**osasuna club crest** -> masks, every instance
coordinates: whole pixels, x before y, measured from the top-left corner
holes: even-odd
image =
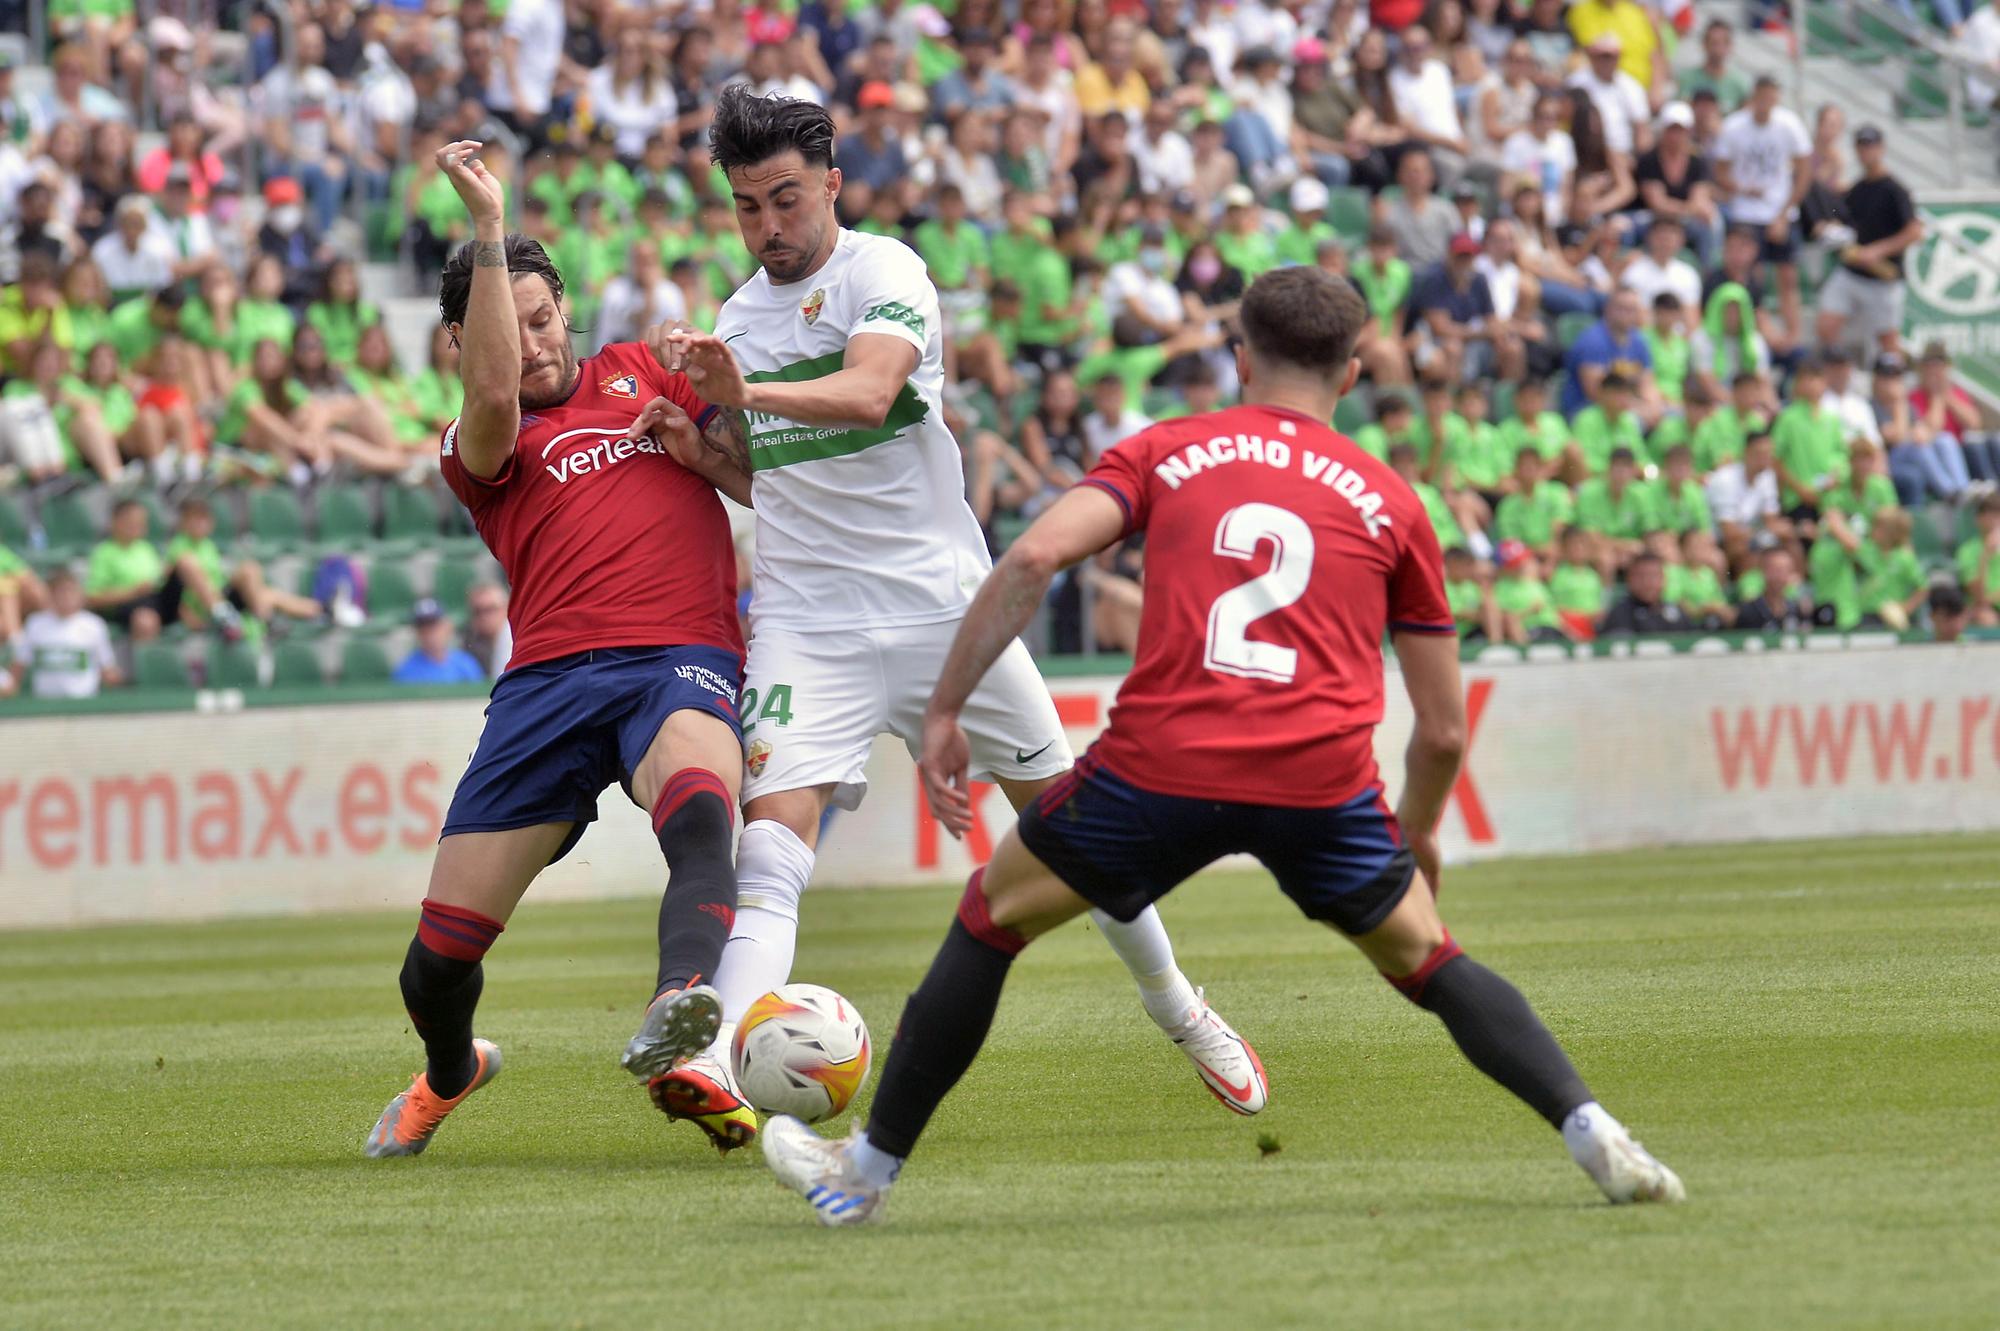
[[[600,382],[600,391],[610,395],[631,399],[638,397],[638,383],[634,374],[627,374],[608,376]]]
[[[817,288],[801,303],[801,312],[805,323],[809,326],[815,324],[823,309],[825,297],[824,288]]]

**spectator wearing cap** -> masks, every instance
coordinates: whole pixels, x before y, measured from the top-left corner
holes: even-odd
[[[1398,254],[1418,270],[1443,261],[1451,238],[1459,231],[1460,221],[1455,209],[1435,192],[1436,174],[1429,150],[1414,146],[1403,153],[1397,167],[1397,183],[1401,192],[1393,199],[1377,196],[1376,215],[1394,237]]]
[[[1760,260],[1777,268],[1781,320],[1789,338],[1795,341],[1802,326],[1797,261],[1800,241],[1797,232],[1798,207],[1812,186],[1812,142],[1798,116],[1779,104],[1780,92],[1776,79],[1764,74],[1755,81],[1748,105],[1725,118],[1711,157],[1727,221],[1756,228],[1761,242]]]
[[[1093,117],[1115,109],[1137,117],[1151,102],[1151,89],[1134,63],[1136,28],[1130,19],[1116,18],[1105,27],[1100,58],[1075,71],[1074,96],[1083,115]]]
[[[1569,6],[1566,17],[1569,29],[1577,45],[1590,52],[1609,37],[1618,53],[1620,69],[1647,95],[1665,82],[1665,72],[1661,66],[1662,48],[1652,12],[1634,0],[1579,0]]]
[[[1308,176],[1295,181],[1290,188],[1287,198],[1290,214],[1290,222],[1275,238],[1277,256],[1283,264],[1317,264],[1321,245],[1340,240],[1338,232],[1324,217],[1331,196],[1328,188],[1319,178]]]
[[[1343,187],[1353,178],[1355,157],[1366,157],[1366,149],[1353,134],[1360,102],[1344,83],[1331,77],[1327,47],[1317,36],[1302,37],[1294,47],[1291,86],[1293,106],[1292,156],[1327,186]]]
[[[1852,139],[1863,174],[1841,199],[1840,217],[1853,230],[1854,240],[1840,250],[1839,264],[1818,293],[1818,339],[1823,346],[1846,345],[1864,355],[1900,351],[1905,299],[1905,253],[1922,239],[1924,229],[1908,190],[1888,171],[1883,132],[1874,125],[1863,125]]]
[[[338,215],[346,191],[353,144],[345,111],[344,96],[333,75],[325,68],[325,36],[318,24],[309,22],[297,26],[290,61],[266,74],[253,91],[252,100],[265,146],[278,164],[277,171],[297,179],[311,205],[318,230],[327,230]]]
[[[1416,281],[1409,304],[1417,348],[1414,360],[1419,371],[1456,383],[1498,376],[1511,381],[1520,379],[1526,370],[1521,340],[1510,335],[1504,322],[1498,319],[1490,288],[1476,266],[1482,247],[1469,233],[1458,233],[1449,242],[1446,260],[1422,272]]]
[[[1938,432],[1912,410],[1906,380],[1908,364],[1899,353],[1885,353],[1877,357],[1873,369],[1871,402],[1882,441],[1887,451],[1890,474],[1904,505],[1914,507],[1928,498],[1956,500],[1972,483],[1964,451],[1954,435]]]
[[[1409,142],[1427,146],[1440,181],[1448,186],[1464,171],[1469,147],[1459,113],[1452,74],[1443,61],[1435,57],[1433,34],[1422,25],[1412,25],[1404,31],[1399,59],[1387,74],[1390,95]]]
[[[1569,77],[1567,86],[1587,93],[1602,122],[1602,131],[1607,150],[1628,161],[1651,146],[1651,107],[1646,88],[1621,63],[1624,48],[1620,38],[1607,30],[1586,45],[1586,64]],[[1619,1],[1636,9],[1630,0]]]
[[[1951,379],[1952,357],[1941,341],[1927,342],[1918,362],[1918,383],[1909,400],[1912,417],[1930,430],[1933,436],[1955,439],[1966,457],[1967,469],[1976,487],[2000,482],[2000,438],[1982,429],[1980,413],[1968,393]]]
[[[955,32],[955,45],[963,63],[932,85],[930,102],[947,122],[951,122],[967,111],[1003,112],[1013,103],[1015,96],[1014,84],[997,66],[998,51],[995,35],[985,27],[964,27]]]
[[[1224,261],[1242,273],[1247,282],[1281,264],[1274,236],[1265,226],[1264,212],[1248,186],[1239,184],[1230,187],[1223,195],[1223,215],[1216,234],[1216,244]]]
[[[427,597],[419,600],[413,608],[411,622],[416,631],[417,642],[410,654],[393,670],[392,682],[406,686],[432,686],[480,683],[488,677],[479,660],[453,642],[454,626],[437,600]]]
[[[114,300],[122,301],[164,288],[174,282],[176,256],[164,233],[154,228],[151,207],[143,196],[129,195],[121,199],[115,211],[114,227],[92,247],[91,257],[106,278]]]
[[[1634,173],[1642,219],[1674,218],[1683,227],[1687,242],[1709,264],[1716,262],[1721,242],[1721,215],[1715,204],[1713,179],[1706,159],[1694,148],[1694,111],[1684,102],[1673,102],[1664,107],[1656,124],[1657,136],[1654,147],[1639,156]]]
[[[1666,567],[1658,555],[1649,551],[1635,557],[1626,570],[1626,593],[1605,614],[1598,627],[1598,636],[1653,636],[1688,632],[1695,627],[1681,606],[1665,599]]]
[[[858,128],[840,138],[834,159],[842,172],[842,201],[848,217],[858,218],[867,214],[877,191],[892,187],[906,176],[908,169],[904,147],[892,127],[895,92],[887,82],[872,82],[862,85],[857,94]]]

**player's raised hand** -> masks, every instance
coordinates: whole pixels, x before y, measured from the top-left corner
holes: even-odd
[[[693,422],[679,406],[663,396],[652,399],[640,412],[628,428],[626,438],[634,440],[650,436],[659,438],[677,462],[691,469],[703,458],[704,446]]]
[[[700,332],[685,320],[677,319],[651,325],[645,331],[643,340],[659,364],[670,373],[682,373],[684,368],[684,345],[674,339],[674,334]]]
[[[435,159],[466,207],[474,225],[504,225],[505,208],[503,187],[476,155],[483,146],[482,141],[455,141],[438,150]]]
[[[684,330],[668,334],[669,341],[675,344],[681,360],[681,371],[704,399],[717,405],[741,408],[748,405],[748,386],[733,353],[725,341],[711,333]]]
[[[927,713],[924,721],[922,757],[919,766],[922,783],[932,814],[954,839],[961,839],[972,826],[972,811],[969,776],[970,754],[969,743],[956,716]]]

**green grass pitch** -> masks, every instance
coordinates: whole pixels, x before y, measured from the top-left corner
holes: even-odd
[[[719,1161],[688,1127],[666,1124],[616,1064],[651,977],[651,904],[525,905],[490,962],[479,1030],[505,1047],[507,1073],[452,1118],[420,1160],[365,1161],[361,1137],[420,1059],[394,990],[413,913],[0,937],[0,1325],[938,1327],[1992,1328],[2000,1319],[2000,846],[1992,837],[1775,845],[1492,864],[1448,873],[1444,912],[1468,950],[1515,980],[1544,1013],[1602,1099],[1686,1178],[1683,1208],[1606,1208],[1547,1127],[1463,1064],[1436,1021],[1410,1007],[1258,876],[1213,876],[1182,889],[1165,906],[1186,969],[1259,1049],[1273,1078],[1274,1104],[1256,1121],[1227,1115],[1146,1021],[1109,950],[1080,925],[1036,945],[1018,965],[987,1053],[938,1118],[878,1229],[823,1232],[748,1152]],[[840,988],[872,1019],[880,1061],[903,1000],[945,929],[954,891],[941,888],[809,895],[797,976]]]

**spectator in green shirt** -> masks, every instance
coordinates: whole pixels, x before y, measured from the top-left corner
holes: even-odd
[[[1455,544],[1444,550],[1444,575],[1447,600],[1461,639],[1465,641],[1500,640],[1501,634],[1497,612],[1493,605],[1489,588],[1479,575],[1478,562],[1469,550]]]
[[[1279,261],[1284,264],[1308,265],[1317,264],[1321,244],[1339,241],[1338,233],[1325,218],[1330,192],[1325,184],[1313,176],[1304,176],[1292,183],[1288,198],[1292,221],[1276,236],[1275,247]]]
[[[124,463],[116,438],[106,425],[98,407],[79,380],[69,374],[70,354],[52,341],[38,344],[30,360],[30,378],[11,380],[0,393],[7,399],[40,399],[53,421],[61,446],[61,466],[54,468],[28,467],[32,479],[51,479],[65,471],[89,470],[108,485],[119,481]]]
[[[1421,414],[1413,428],[1413,442],[1418,451],[1424,478],[1435,484],[1448,487],[1455,484],[1455,461],[1467,448],[1468,424],[1452,410],[1453,402],[1452,383],[1445,378],[1429,377],[1421,383]]]
[[[456,340],[445,327],[439,325],[432,328],[427,366],[412,379],[411,388],[419,415],[431,432],[440,435],[445,427],[462,413],[464,392],[460,371],[460,351]]]
[[[2000,626],[2000,494],[1990,493],[1980,499],[1975,514],[1976,533],[1958,546],[1955,559],[1958,575],[1975,623],[1985,627]]]
[[[1593,562],[1594,541],[1591,534],[1573,525],[1564,528],[1559,539],[1559,557],[1548,584],[1554,607],[1572,635],[1586,641],[1594,636],[1595,624],[1605,607],[1605,582]]]
[[[1703,486],[1694,475],[1691,449],[1685,444],[1678,444],[1666,450],[1661,475],[1651,482],[1653,515],[1660,528],[1678,535],[1694,531],[1708,531],[1713,529],[1713,519]]]
[[[1388,464],[1405,482],[1424,505],[1441,546],[1464,544],[1465,532],[1460,517],[1443,490],[1423,479],[1419,472],[1417,448],[1407,443],[1398,443],[1388,450]]]
[[[1034,197],[1018,191],[1007,194],[1002,204],[1007,229],[992,240],[993,271],[1011,280],[1021,291],[1022,313],[1014,332],[1022,355],[1027,360],[1045,362],[1060,357],[1077,333],[1077,312],[1074,308],[1070,264],[1053,243],[1048,224],[1036,215]]]
[[[1858,530],[1865,528],[1876,512],[1884,508],[1896,506],[1899,501],[1880,448],[1865,438],[1855,438],[1848,447],[1848,471],[1846,477],[1820,493],[1820,508],[1842,512]]]
[[[161,456],[167,441],[167,420],[154,405],[140,406],[124,376],[114,347],[100,343],[88,356],[82,378],[70,382],[73,393],[94,405],[102,426],[111,437],[118,451],[126,457],[150,462]]]
[[[1820,507],[1820,494],[1846,477],[1848,468],[1847,446],[1839,418],[1821,404],[1826,382],[1824,366],[1815,359],[1803,362],[1794,374],[1792,402],[1780,411],[1772,427],[1776,462],[1781,486],[1781,505],[1788,510],[1800,506]]]
[[[595,192],[600,196],[607,211],[628,222],[635,213],[643,191],[633,174],[617,157],[617,129],[609,123],[600,122],[592,129],[585,160],[577,173],[585,182],[584,189]]]
[[[1415,413],[1409,398],[1400,392],[1384,392],[1376,398],[1375,421],[1361,427],[1353,436],[1356,445],[1378,461],[1388,462],[1391,448],[1399,444],[1417,445],[1418,437]],[[1429,450],[1427,445],[1419,456],[1428,456]]]
[[[544,203],[554,224],[565,227],[571,219],[573,200],[592,186],[590,176],[585,171],[581,149],[573,138],[565,136],[552,144],[546,157],[546,165],[527,186],[527,195]]]
[[[1532,551],[1517,541],[1502,541],[1498,549],[1497,574],[1493,590],[1493,601],[1500,618],[1502,640],[1519,645],[1567,640],[1553,600],[1547,587],[1535,572],[1536,559]]]
[[[98,265],[87,258],[80,258],[63,273],[62,293],[72,332],[72,349],[80,355],[108,337],[109,315],[109,288]]]
[[[1747,438],[1767,430],[1769,386],[1764,376],[1752,370],[1735,375],[1731,383],[1729,403],[1716,409],[1696,430],[1691,440],[1697,472],[1705,476],[1717,468],[1740,459]]]
[[[1484,384],[1476,382],[1461,387],[1456,396],[1457,416],[1466,425],[1459,452],[1448,457],[1459,481],[1495,503],[1502,492],[1502,482],[1508,474],[1510,458],[1505,454],[1497,428],[1488,421],[1489,404]]]
[[[924,260],[941,295],[963,291],[982,293],[992,264],[990,248],[983,233],[968,220],[962,188],[947,181],[936,190],[936,215],[915,227],[911,243]]]
[[[227,631],[241,630],[234,607],[216,591],[199,562],[184,553],[171,561],[146,537],[151,514],[137,499],[125,499],[113,508],[108,536],[91,550],[84,579],[86,607],[111,623],[128,629],[135,643],[156,640],[165,624],[178,621],[183,594],[193,591],[211,619]]]
[[[386,329],[378,323],[363,331],[355,365],[347,373],[357,393],[378,403],[387,414],[396,442],[414,455],[428,455],[428,446],[435,436],[420,407],[410,380],[405,377],[396,361],[393,347]]]
[[[32,250],[20,255],[18,281],[0,292],[0,374],[28,375],[35,347],[46,340],[68,351],[76,350],[74,320],[57,281],[57,266],[48,253]]]
[[[1363,259],[1353,265],[1353,279],[1360,288],[1383,336],[1400,337],[1405,309],[1413,284],[1413,275],[1408,263],[1398,257],[1396,235],[1387,225],[1378,223],[1369,231]]]
[[[358,269],[351,259],[336,259],[326,270],[321,297],[307,307],[304,321],[320,333],[325,342],[328,359],[335,365],[344,369],[355,363],[363,330],[380,322],[381,313],[378,307],[361,297]]]
[[[572,204],[573,217],[549,255],[564,278],[573,313],[573,322],[582,327],[593,327],[601,293],[612,277],[626,270],[630,242],[627,234],[613,219],[602,195],[594,190],[577,195]]]
[[[1575,523],[1596,538],[1596,564],[1608,581],[1639,549],[1643,536],[1661,526],[1654,508],[1652,489],[1640,479],[1636,457],[1630,448],[1619,447],[1611,453],[1605,475],[1586,480],[1576,490]]]
[[[1571,523],[1573,512],[1571,492],[1558,481],[1544,479],[1547,466],[1535,448],[1524,448],[1514,457],[1513,492],[1503,499],[1495,516],[1495,534],[1499,539],[1518,542],[1546,561],[1553,561],[1556,530]]]
[[[1735,619],[1735,609],[1722,581],[1724,566],[1720,549],[1711,531],[1691,530],[1677,540],[1668,532],[1652,533],[1647,547],[1661,554],[1666,572],[1665,599],[1680,606],[1695,627],[1711,630],[1729,627]]]
[[[1926,599],[1929,586],[1921,563],[1912,546],[1913,521],[1909,512],[1899,507],[1879,509],[1870,522],[1870,539],[1855,555],[1864,576],[1860,589],[1860,604],[1864,617],[1871,616],[1899,632],[1910,629],[1912,618]]]
[[[1364,323],[1357,337],[1354,355],[1361,360],[1366,376],[1379,387],[1408,384],[1413,379],[1408,350],[1398,332],[1385,329],[1379,320],[1371,318]],[[1352,276],[1346,242],[1337,237],[1319,241],[1315,251],[1316,266],[1359,290],[1360,283]]]
[[[1691,346],[1687,331],[1684,307],[1679,297],[1670,291],[1661,291],[1652,302],[1652,324],[1641,332],[1651,352],[1655,380],[1664,399],[1673,404],[1682,404],[1686,384],[1690,376]]]
[[[1725,18],[1714,18],[1707,23],[1702,34],[1702,63],[1679,74],[1677,81],[1678,96],[1683,100],[1692,99],[1698,92],[1712,92],[1724,116],[1735,110],[1749,97],[1750,81],[1746,74],[1732,65],[1733,43],[1733,28]]]
[[[177,571],[183,590],[178,617],[197,629],[213,619],[228,631],[235,615],[216,619],[209,608],[219,599],[234,612],[246,613],[263,624],[280,614],[299,620],[316,621],[325,617],[326,608],[314,599],[269,586],[257,561],[246,559],[229,568],[214,538],[215,520],[209,501],[195,496],[180,505],[176,530],[165,547],[165,561]]]
[[[1239,183],[1228,188],[1223,195],[1224,212],[1214,237],[1223,260],[1242,273],[1246,281],[1252,281],[1264,272],[1276,267],[1282,262],[1273,235],[1265,228],[1263,211],[1250,187]]]
[[[115,345],[123,363],[135,365],[144,361],[166,336],[179,331],[181,312],[186,302],[184,290],[178,286],[169,286],[152,293],[121,302],[110,311],[105,328],[105,339]]]
[[[1573,436],[1582,454],[1588,474],[1596,478],[1604,474],[1614,450],[1623,448],[1636,456],[1645,449],[1643,426],[1635,411],[1637,385],[1623,374],[1612,370],[1601,378],[1596,402],[1578,412],[1572,423]]]
[[[1498,426],[1500,446],[1511,468],[1512,459],[1524,449],[1533,449],[1551,468],[1560,468],[1571,445],[1570,427],[1560,413],[1548,408],[1546,384],[1538,378],[1530,377],[1517,386],[1514,403],[1514,415]]]

